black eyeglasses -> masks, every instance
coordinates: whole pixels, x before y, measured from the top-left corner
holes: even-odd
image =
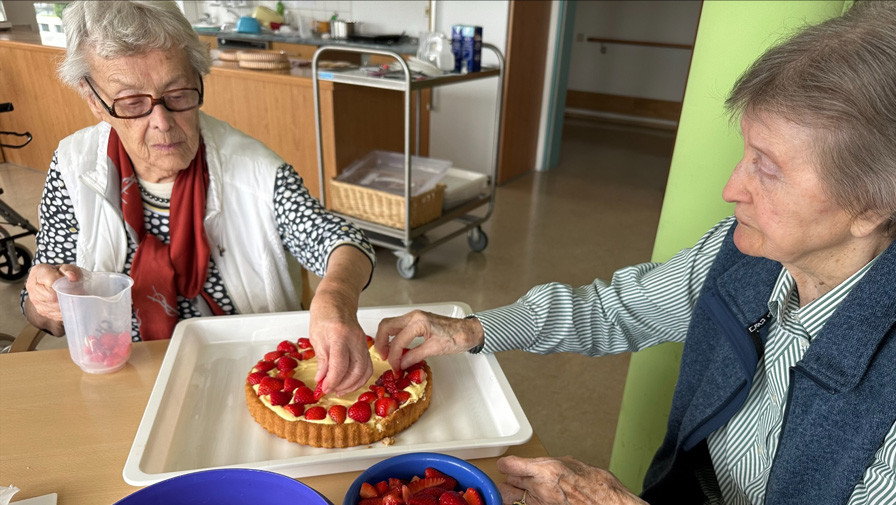
[[[135,119],[149,115],[156,105],[163,105],[168,111],[175,112],[187,111],[201,106],[203,102],[204,87],[202,78],[199,74],[200,88],[182,88],[165,91],[159,99],[148,94],[131,95],[114,99],[111,106],[105,103],[87,77],[83,78],[100,102],[112,117],[122,119]]]

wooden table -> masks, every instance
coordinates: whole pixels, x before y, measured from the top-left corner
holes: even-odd
[[[0,486],[14,485],[21,490],[13,498],[18,500],[57,492],[59,505],[110,504],[138,490],[123,480],[122,471],[168,345],[168,341],[135,343],[128,365],[120,371],[110,375],[93,375],[82,372],[71,360],[67,349],[0,354]],[[336,505],[341,504],[345,492],[359,471],[301,478],[303,482],[322,493]],[[534,436],[528,443],[509,448],[507,453],[527,457],[547,456],[539,439]],[[503,480],[495,465],[497,458],[486,458],[472,461],[498,483]]]

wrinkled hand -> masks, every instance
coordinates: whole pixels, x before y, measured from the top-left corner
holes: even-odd
[[[30,269],[26,283],[26,288],[28,292],[28,297],[26,303],[26,315],[31,323],[40,328],[47,329],[58,335],[62,334],[62,316],[56,292],[52,288],[53,282],[64,276],[73,282],[82,278],[82,270],[74,264],[55,265],[49,264],[36,264]]]
[[[315,378],[316,383],[323,381],[322,387],[324,392],[340,395],[357,389],[363,386],[373,373],[373,367],[368,350],[366,336],[357,320],[356,311],[344,312],[340,310],[338,304],[326,303],[316,296],[311,305],[309,336],[317,358],[318,368]]]
[[[393,370],[403,370],[431,356],[464,352],[474,347],[483,341],[483,328],[477,319],[460,319],[416,310],[402,316],[384,319],[380,322],[375,339],[375,347],[381,358],[388,360]],[[418,337],[424,338],[424,342],[406,353],[402,352]]]
[[[527,490],[526,505],[583,505],[598,504],[603,505],[648,504],[629,491],[611,472],[587,465],[570,457],[558,458],[522,458],[514,456],[508,456],[497,460],[497,469],[506,475],[506,482],[499,485],[504,504],[510,504],[522,498],[523,490]]]

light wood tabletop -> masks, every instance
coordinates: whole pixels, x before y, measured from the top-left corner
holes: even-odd
[[[14,485],[21,490],[13,498],[18,500],[57,492],[59,505],[92,505],[111,504],[138,490],[124,481],[122,472],[168,345],[168,341],[135,343],[129,363],[121,371],[105,375],[93,375],[82,372],[72,361],[67,349],[48,350],[0,355],[0,486]],[[336,505],[341,505],[346,490],[360,471],[301,478],[302,482],[320,492]],[[546,451],[536,435],[527,443],[509,448],[506,453],[526,457],[547,456]],[[499,483],[503,480],[496,468],[496,458],[484,458],[471,461]]]

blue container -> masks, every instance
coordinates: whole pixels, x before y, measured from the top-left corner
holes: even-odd
[[[260,24],[257,19],[252,17],[244,16],[239,18],[236,24],[236,31],[240,33],[245,33],[256,34],[261,33],[261,29]]]
[[[452,25],[451,30],[451,47],[455,60],[455,64],[454,73],[460,73],[461,71],[463,59],[462,44],[463,35],[462,34],[463,25]]]
[[[457,480],[459,488],[465,490],[471,487],[478,490],[484,501],[485,505],[501,505],[503,501],[496,485],[482,470],[462,459],[445,454],[425,452],[418,452],[400,455],[389,458],[373,465],[359,475],[349,488],[343,501],[343,505],[356,505],[360,500],[360,487],[365,481],[373,484],[391,477],[409,480],[415,475],[422,477],[426,468],[431,467]]]
[[[267,471],[247,469],[217,469],[185,474],[162,481],[141,489],[117,502],[115,505],[242,505],[250,503],[276,504],[281,503],[300,503],[304,505],[333,505],[330,501],[314,490],[306,485],[283,475]]]
[[[462,73],[477,72],[481,70],[482,27],[478,26],[463,26],[461,32],[462,36],[461,43],[462,63],[460,71]]]

